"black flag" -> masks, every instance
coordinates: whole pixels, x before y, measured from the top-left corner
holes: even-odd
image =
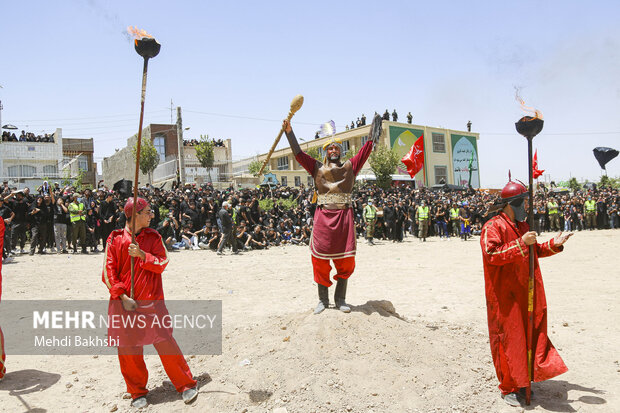
[[[605,165],[611,160],[618,156],[619,151],[608,147],[597,147],[593,149],[594,155],[602,169],[606,169]]]

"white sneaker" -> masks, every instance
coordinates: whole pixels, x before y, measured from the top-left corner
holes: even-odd
[[[10,256],[9,256],[5,258],[4,258],[3,262],[5,263],[9,263],[14,261],[14,258]]]

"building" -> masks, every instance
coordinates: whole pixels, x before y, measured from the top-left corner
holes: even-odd
[[[79,139],[81,138],[62,138],[63,165],[61,174],[63,178],[68,178],[75,179],[81,172],[83,175],[82,180],[82,184],[91,186],[91,188],[96,188],[97,184],[97,167],[94,161],[94,143],[93,138]]]
[[[411,180],[402,162],[398,167],[393,179],[399,181],[414,181],[417,187],[446,183],[446,184],[467,185],[469,178],[469,164],[472,163],[472,172],[471,185],[475,188],[480,187],[477,142],[480,134],[455,130],[388,121],[384,120],[382,134],[378,144],[387,146],[396,152],[399,159],[406,155],[415,141],[423,135],[425,161],[423,169]],[[313,180],[294,158],[291,150],[288,146],[273,153],[268,166],[279,183],[287,186],[313,185]],[[370,129],[370,124],[338,133],[334,136],[342,141],[344,153],[351,151],[355,153],[366,143]],[[332,137],[311,139],[300,143],[301,150],[307,151],[318,147],[319,156],[323,156],[322,146]],[[371,180],[376,179],[367,161],[358,176],[358,180]],[[266,154],[258,155],[259,162],[264,162]]]
[[[160,163],[152,174],[151,180],[153,185],[159,186],[176,181],[179,177],[178,165],[179,161],[179,150],[177,128],[177,124],[150,124],[141,131],[143,138],[151,140],[160,157]],[[226,187],[232,177],[232,155],[231,140],[222,140],[222,145],[214,147],[214,166],[208,170],[200,166],[195,150],[190,141],[185,141],[182,148],[184,165],[185,182],[201,184],[209,181]],[[133,149],[137,141],[137,134],[127,139],[127,146],[118,150],[112,155],[103,159],[102,167],[104,183],[109,187],[119,180],[123,179],[134,180],[135,174],[135,160],[133,154]],[[149,177],[139,172],[139,184],[145,184],[149,181]]]
[[[62,130],[57,128],[53,136],[53,142],[26,142],[0,141],[0,173],[2,181],[8,181],[11,187],[15,186],[21,189],[25,187],[35,188],[42,184],[45,179],[55,180],[60,178],[59,170],[62,168]]]

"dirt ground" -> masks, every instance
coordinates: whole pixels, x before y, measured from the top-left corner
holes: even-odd
[[[331,309],[316,317],[311,311],[318,301],[307,247],[290,246],[221,257],[210,251],[186,251],[170,254],[170,263],[163,276],[166,299],[211,299],[223,301],[223,354],[218,356],[185,356],[201,387],[197,401],[186,407],[168,381],[157,356],[146,356],[150,374],[148,412],[498,412],[519,412],[524,409],[509,407],[501,400],[489,350],[480,245],[477,237],[470,241],[430,239],[426,244],[409,237],[401,245],[384,241],[373,247],[358,242],[357,269],[350,280],[347,301],[354,307],[350,315]],[[550,337],[570,371],[550,381],[533,384],[534,398],[527,411],[576,412],[620,412],[620,360],[618,327],[620,286],[618,251],[620,231],[579,232],[569,240],[563,253],[540,261],[547,294]],[[0,410],[4,412],[92,412],[131,411],[116,356],[14,356],[8,355],[6,377],[0,384]],[[108,292],[101,280],[102,254],[96,255],[23,256],[3,268],[3,300],[56,299],[108,299]],[[544,242],[551,234],[543,234],[539,239]]]

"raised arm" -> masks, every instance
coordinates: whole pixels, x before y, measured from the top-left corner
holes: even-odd
[[[316,170],[317,161],[313,158],[301,150],[291,126],[289,121],[285,119],[283,122],[283,127],[292,150],[295,158],[306,171],[312,176],[314,176],[315,168]]]

